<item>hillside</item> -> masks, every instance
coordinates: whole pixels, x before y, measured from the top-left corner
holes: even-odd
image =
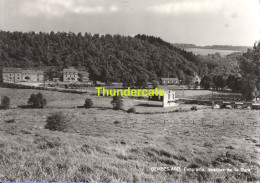
[[[224,71],[218,68],[224,66],[229,60],[224,58],[221,64],[213,64],[220,61],[217,59],[211,59],[211,63],[204,61],[204,58],[197,56],[193,53],[176,47],[160,38],[144,35],[137,35],[134,37],[108,34],[104,35],[85,33],[85,35],[72,33],[58,32],[45,33],[39,32],[40,33],[29,32],[25,33],[21,32],[10,32],[0,31],[0,67],[11,67],[32,68],[39,67],[44,69],[53,67],[60,68],[71,66],[88,70],[90,74],[89,76],[91,80],[108,81],[131,83],[144,83],[144,81],[150,81],[157,80],[162,77],[177,77],[185,83],[189,83],[195,72],[201,76],[211,73],[212,69],[219,71],[217,74],[224,74]],[[233,73],[234,68],[230,67],[228,72]]]
[[[19,32],[10,32],[0,31],[0,54],[1,52],[0,66],[19,67],[25,68],[26,67],[57,66],[63,67],[70,66],[83,67],[90,68],[92,74],[97,78],[105,80],[117,81],[131,79],[136,81],[138,76],[147,80],[151,80],[163,77],[178,77],[182,80],[198,71],[198,64],[186,58],[178,49],[174,49],[166,44],[155,44],[137,37],[128,37],[117,35],[102,35],[96,34],[92,35],[88,33],[82,34],[67,33],[63,32],[39,33],[29,32],[25,33]]]

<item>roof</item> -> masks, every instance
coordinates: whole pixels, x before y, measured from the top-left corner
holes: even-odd
[[[25,69],[27,70],[22,70],[22,73],[25,74],[43,74],[43,71],[39,70],[35,70]]]
[[[22,69],[20,68],[4,67],[3,69],[3,73],[21,73],[22,71]]]
[[[178,78],[161,78],[162,81],[179,81]]]
[[[75,68],[71,67],[67,68],[65,68],[64,67],[63,72],[78,72]]]

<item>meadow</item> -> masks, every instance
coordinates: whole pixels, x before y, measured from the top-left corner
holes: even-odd
[[[110,102],[112,98],[85,94],[74,94],[49,91],[41,91],[47,99],[48,103],[45,109],[24,109],[20,108],[5,110],[0,110],[0,181],[82,181],[95,182],[102,181],[107,182],[116,181],[121,182],[125,181],[138,182],[192,181],[197,182],[211,181],[224,182],[236,182],[255,181],[259,180],[258,169],[260,164],[258,155],[259,149],[258,139],[259,135],[258,128],[259,124],[258,111],[254,110],[220,109],[212,109],[206,106],[199,106],[197,111],[183,111],[170,113],[152,114],[152,112],[157,110],[168,112],[177,109],[175,108],[164,109],[156,107],[135,106],[138,112],[150,110],[151,114],[130,114],[123,110],[113,110]],[[55,111],[62,111],[70,121],[70,126],[65,132],[53,131],[44,128],[47,116]],[[30,95],[40,90],[34,90],[12,89],[0,88],[0,95],[9,95],[12,105],[25,105]],[[139,99],[124,98],[124,110],[141,102]],[[84,104],[85,98],[92,98],[95,107],[90,109],[74,108]],[[231,169],[233,172],[208,172],[207,168]],[[194,92],[188,91],[186,97],[201,96],[201,92]],[[159,167],[176,167],[171,171],[159,171]],[[190,109],[190,105],[181,104],[176,108],[184,108]],[[184,171],[184,167],[189,168],[198,172]],[[206,96],[211,91],[204,91]],[[206,171],[199,171],[203,167]],[[181,171],[176,171],[178,166]]]
[[[213,49],[197,48],[188,48],[185,50],[193,52],[194,54],[205,55],[211,54],[220,53],[221,56],[225,56],[232,53],[236,52],[240,52],[242,51],[233,50],[229,50]]]

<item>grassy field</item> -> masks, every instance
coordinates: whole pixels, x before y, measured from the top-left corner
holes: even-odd
[[[225,56],[232,53],[237,52],[241,52],[243,51],[229,50],[225,50],[215,49],[211,49],[195,48],[188,48],[185,50],[193,52],[195,54],[206,55],[211,54],[220,53],[221,56]]]
[[[44,109],[20,109],[0,110],[0,181],[87,181],[92,182],[103,181],[107,182],[116,181],[129,181],[133,182],[144,181],[148,182],[181,181],[199,181],[236,182],[255,181],[259,179],[258,173],[259,163],[258,124],[259,126],[258,112],[253,110],[217,109],[211,109],[201,106],[198,111],[179,112],[160,114],[129,114],[124,111],[113,111],[110,104],[111,98],[100,97],[84,94],[71,94],[48,91],[41,91],[48,100],[48,107]],[[62,111],[70,120],[70,126],[66,132],[51,131],[44,128],[47,116],[56,111]],[[12,105],[25,105],[31,93],[37,93],[37,90],[21,90],[0,88],[0,95],[8,95],[12,100]],[[73,107],[82,105],[87,97],[93,98],[95,108],[90,109],[76,108]],[[207,168],[238,169],[238,171],[226,172],[209,172]],[[139,100],[124,99],[125,109],[137,103]],[[159,167],[180,167],[180,171],[159,171]],[[151,109],[143,106],[137,106],[137,111],[152,110],[150,111],[163,110],[155,107]],[[197,167],[197,172],[184,171],[185,166],[194,171]],[[186,105],[178,107],[191,107]],[[15,123],[9,123],[12,119]],[[206,171],[201,171],[202,167]]]

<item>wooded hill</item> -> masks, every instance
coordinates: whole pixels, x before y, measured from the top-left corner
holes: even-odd
[[[102,81],[129,82],[141,80],[149,81],[156,80],[162,77],[177,77],[184,82],[189,82],[195,73],[197,73],[202,76],[211,72],[207,65],[212,65],[192,53],[173,46],[173,45],[153,36],[139,35],[134,37],[117,35],[103,35],[86,33],[84,34],[78,33],[52,32],[48,33],[38,32],[40,33],[29,32],[25,33],[21,32],[12,32],[0,31],[0,67],[18,67],[25,68],[49,66],[57,66],[61,68],[72,66],[86,68],[90,73],[90,79],[93,79]],[[213,69],[216,70],[219,65],[213,65]],[[227,68],[232,70],[234,68]]]

